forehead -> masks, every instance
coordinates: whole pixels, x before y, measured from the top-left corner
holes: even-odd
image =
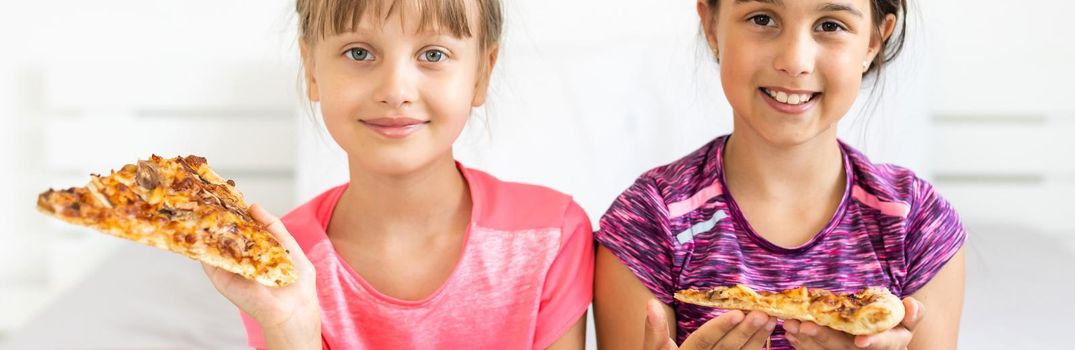
[[[854,15],[858,17],[865,17],[871,10],[870,0],[732,0],[723,2],[734,8],[752,4],[765,4],[780,8],[800,8],[804,7],[817,12],[843,12]]]

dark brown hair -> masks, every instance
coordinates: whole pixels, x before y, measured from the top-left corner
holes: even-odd
[[[874,28],[873,35],[879,38],[884,20],[887,15],[891,14],[896,17],[896,24],[890,36],[886,39],[881,40],[881,46],[879,54],[875,56],[868,70],[863,75],[874,73],[880,74],[880,72],[885,65],[895,59],[903,49],[906,39],[906,33],[907,11],[908,7],[907,0],[869,0],[871,7],[871,11]],[[707,0],[707,4],[714,12],[718,8],[719,0]]]

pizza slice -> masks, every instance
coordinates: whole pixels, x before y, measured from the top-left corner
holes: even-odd
[[[234,273],[268,286],[285,286],[297,279],[296,271],[288,253],[274,237],[249,214],[249,208],[232,180],[225,180],[210,169],[204,158],[195,156],[179,157],[168,159],[153,155],[149,159],[126,165],[107,176],[92,175],[88,185],[60,190],[48,190],[38,195],[37,208],[42,212],[70,223],[92,228],[108,234],[178,253]]]
[[[821,289],[810,289],[803,287],[777,292],[757,292],[744,285],[738,285],[731,287],[718,287],[708,290],[686,289],[674,294],[675,299],[682,302],[705,306],[748,311],[760,311],[777,318],[814,322],[820,325],[855,335],[867,335],[879,333],[894,327],[902,321],[905,311],[901,300],[884,288],[867,288],[855,293],[834,293]]]

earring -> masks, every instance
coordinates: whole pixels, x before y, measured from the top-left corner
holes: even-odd
[[[717,49],[713,49],[713,53],[715,61],[715,62],[719,64],[720,62],[719,54],[719,50]]]
[[[869,71],[868,70],[870,66],[870,61],[864,61],[863,64],[863,72]]]

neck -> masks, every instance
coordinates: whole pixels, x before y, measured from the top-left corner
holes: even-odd
[[[392,232],[396,234],[419,234],[442,231],[434,227],[454,227],[457,221],[468,221],[471,202],[467,184],[450,153],[420,168],[404,174],[389,174],[377,173],[363,167],[355,159],[349,162],[351,182],[343,195],[333,216],[344,215],[350,229],[343,232]]]
[[[728,141],[724,153],[724,169],[729,189],[737,194],[748,194],[754,198],[784,199],[790,196],[801,198],[805,196],[830,196],[835,193],[843,194],[846,175],[843,166],[843,157],[835,133],[835,127],[828,130],[805,142],[787,145],[769,142],[748,127],[741,127],[736,122],[735,131]]]

